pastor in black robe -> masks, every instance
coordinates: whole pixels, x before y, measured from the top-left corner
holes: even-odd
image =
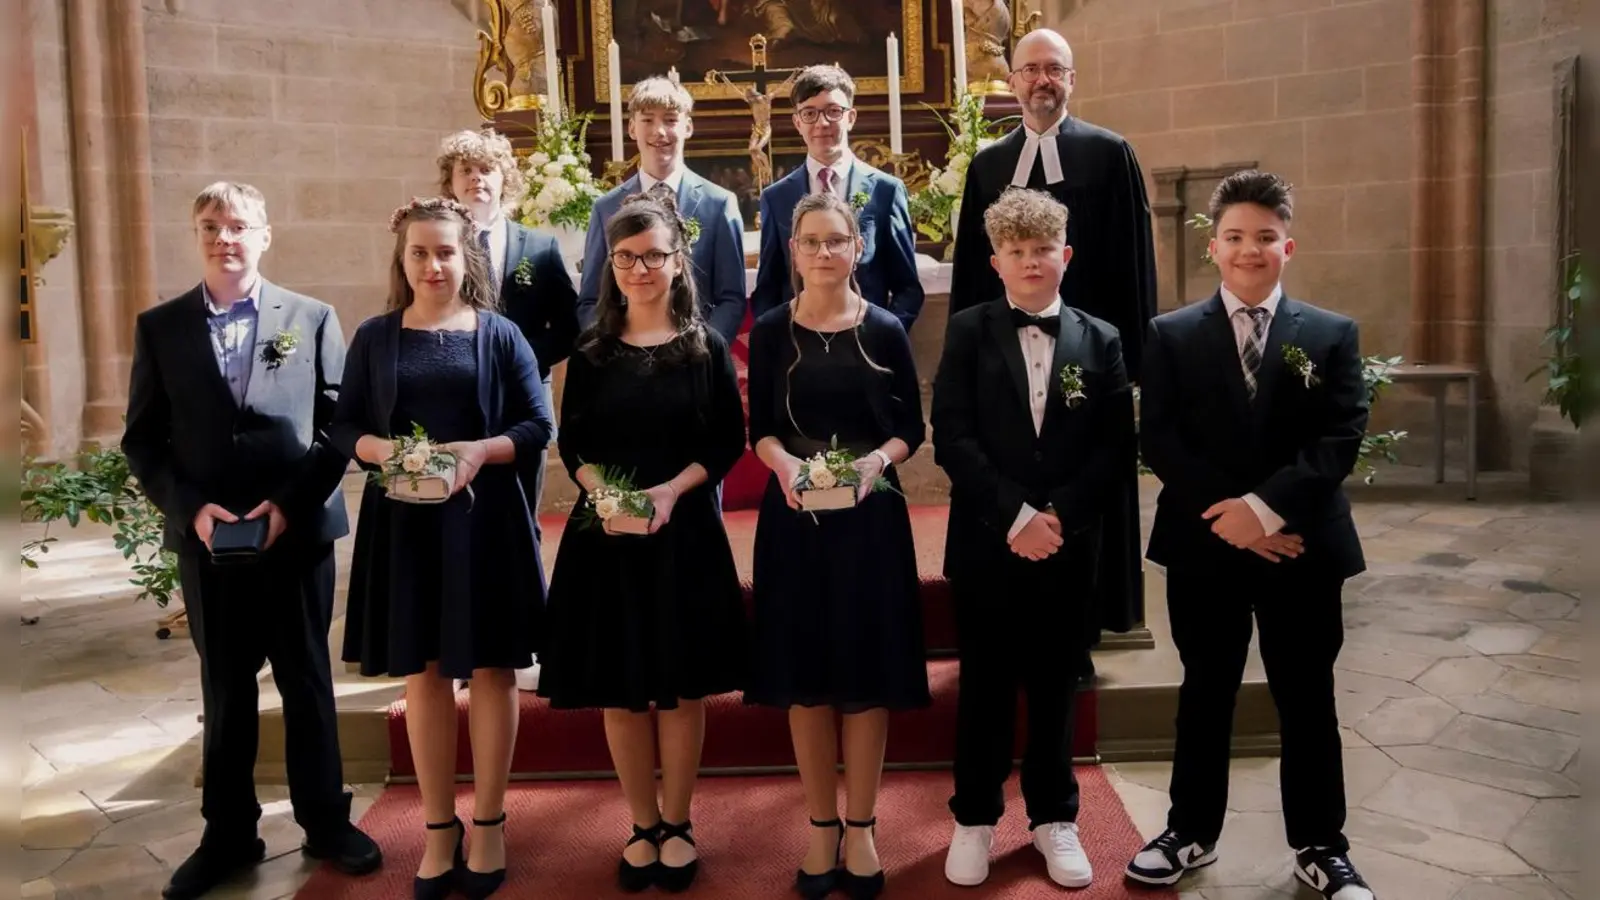
[[[1128,377],[1138,383],[1142,341],[1157,307],[1155,262],[1150,209],[1142,172],[1131,145],[1118,134],[1067,115],[1054,138],[1064,179],[1047,185],[1043,152],[1037,155],[1025,186],[1046,191],[1069,208],[1067,241],[1075,250],[1060,287],[1062,302],[1109,323],[1119,330]],[[1026,137],[1021,126],[976,154],[967,171],[953,259],[950,314],[1004,296],[1004,289],[989,260],[994,251],[982,224],[985,211],[1011,185]],[[1098,628],[1120,633],[1130,631],[1145,620],[1136,458],[1131,453],[1118,472],[1126,484],[1105,516],[1094,612]]]

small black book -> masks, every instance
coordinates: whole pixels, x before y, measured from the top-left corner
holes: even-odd
[[[268,535],[270,519],[267,515],[252,520],[242,519],[232,523],[217,521],[212,532],[211,553],[214,562],[220,563],[252,561],[264,551]]]

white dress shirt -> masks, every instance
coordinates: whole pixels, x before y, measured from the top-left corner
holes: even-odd
[[[1026,137],[1011,183],[1015,187],[1026,187],[1037,159],[1042,158],[1046,183],[1055,184],[1064,180],[1056,137],[1068,115],[1064,110],[1062,116],[1051,126],[1041,133],[1036,133],[1024,123],[1023,130]]]
[[[658,179],[641,169],[639,174],[641,192],[648,193],[656,184],[666,183],[675,196],[680,190],[684,175],[684,169],[680,166],[671,173],[664,179]]]
[[[1236,345],[1240,358],[1241,372],[1244,366],[1243,357],[1244,349],[1254,330],[1254,323],[1247,311],[1248,306],[1224,285],[1220,290],[1221,296],[1236,338]],[[1285,521],[1252,492],[1242,498],[1254,512],[1268,535],[1276,534],[1284,527]],[[1266,328],[1270,331],[1271,323],[1282,296],[1281,284],[1276,286],[1266,299],[1257,306],[1267,311]]]
[[[1050,393],[1049,386],[1056,342],[1056,338],[1034,326],[1016,329],[1027,374],[1028,398],[1036,436],[1040,433]],[[1008,532],[1008,540],[1012,539],[1038,512],[1025,502]],[[1058,296],[1051,304],[1037,314],[1044,318],[1059,317],[1063,305]],[[1012,308],[1019,308],[1008,296],[1008,305]]]
[[[847,150],[836,163],[828,166],[808,155],[806,161],[808,173],[809,193],[820,193],[822,186],[819,173],[824,169],[833,169],[831,189],[837,196],[844,197],[850,171],[855,159],[852,153]]]

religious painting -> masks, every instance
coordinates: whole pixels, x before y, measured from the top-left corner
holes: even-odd
[[[594,0],[592,17],[595,54],[595,90],[598,103],[610,101],[610,71],[605,49],[614,38],[618,44],[623,88],[676,67],[683,83],[696,99],[743,99],[744,90],[753,86],[751,38],[758,33],[767,38],[767,66],[778,71],[824,62],[837,63],[853,75],[860,95],[888,94],[886,40],[892,32],[900,39],[903,56],[901,90],[909,94],[924,90],[923,3],[854,2],[850,0]],[[707,84],[707,72],[722,71],[734,76],[731,80]]]
[[[746,230],[753,230],[759,207],[760,188],[752,171],[750,155],[742,150],[710,151],[695,152],[692,148],[687,151],[688,167],[701,176],[734,194]],[[791,150],[774,148],[772,152],[772,182],[780,179],[805,163],[806,153],[802,145]]]

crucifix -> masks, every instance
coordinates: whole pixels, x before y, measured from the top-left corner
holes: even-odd
[[[758,193],[772,181],[773,165],[770,153],[772,101],[778,92],[790,86],[800,72],[801,68],[772,69],[767,67],[767,38],[759,33],[750,38],[752,64],[749,70],[725,72],[712,69],[705,74],[707,84],[723,84],[737,89],[734,78],[753,78],[754,85],[743,90],[742,97],[751,107],[753,123],[749,144],[753,175]],[[775,85],[771,84],[768,76],[787,74],[787,79]],[[754,227],[760,228],[759,211]]]

